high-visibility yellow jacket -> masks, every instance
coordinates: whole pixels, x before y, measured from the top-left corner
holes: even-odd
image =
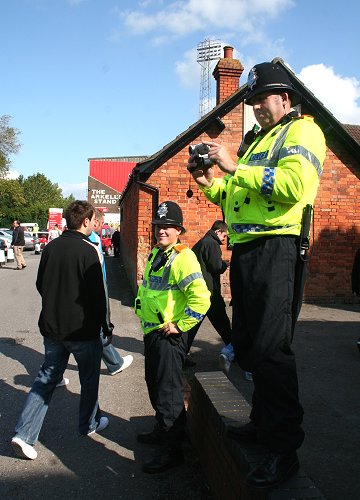
[[[200,187],[207,198],[222,207],[229,229],[229,240],[231,244],[248,241],[264,235],[300,235],[303,209],[307,204],[313,204],[317,191],[326,153],[325,137],[311,116],[300,116],[279,124],[267,132],[259,134],[241,159],[238,159],[238,167],[233,176],[229,174],[222,178],[215,178],[210,188]]]
[[[153,330],[158,329],[170,322],[175,323],[182,332],[186,332],[203,319],[210,305],[210,293],[207,287],[201,271],[200,265],[193,251],[184,245],[177,244],[165,252],[167,259],[166,264],[157,271],[152,270],[152,263],[160,249],[155,247],[152,251],[146,266],[143,281],[139,288],[135,303],[135,311],[140,318],[143,331],[145,335]]]

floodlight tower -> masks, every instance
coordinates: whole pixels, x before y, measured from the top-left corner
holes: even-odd
[[[198,44],[197,49],[198,53],[197,60],[201,67],[200,92],[199,114],[200,118],[211,110],[211,98],[212,100],[211,84],[212,80],[210,72],[211,66],[211,61],[218,60],[221,58],[221,42],[218,40],[205,39],[202,43]]]

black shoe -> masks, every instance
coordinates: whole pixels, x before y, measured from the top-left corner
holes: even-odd
[[[248,475],[246,479],[246,485],[257,488],[268,488],[276,486],[280,484],[295,474],[299,468],[299,463],[296,451],[288,454],[282,454],[270,453],[266,461],[262,464],[254,468]]]
[[[257,429],[254,423],[252,421],[245,424],[237,427],[233,426],[227,426],[227,434],[230,438],[240,442],[253,442],[251,443],[257,442]]]
[[[153,430],[149,432],[145,432],[137,434],[137,441],[144,444],[152,444],[150,445],[159,444],[163,444],[165,441],[166,436],[166,432],[162,430],[157,426],[155,426]]]
[[[151,460],[143,464],[142,468],[143,472],[152,474],[153,473],[159,473],[182,464],[184,461],[182,450],[179,448],[174,449],[168,448],[164,448],[162,452],[157,455]]]

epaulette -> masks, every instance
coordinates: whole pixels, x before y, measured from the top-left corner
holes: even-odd
[[[294,116],[293,118],[294,120],[297,119],[309,118],[313,119],[314,117],[312,115],[306,114],[301,114],[303,115]]]
[[[175,250],[179,253],[188,248],[186,245],[182,244],[176,244],[174,247]]]

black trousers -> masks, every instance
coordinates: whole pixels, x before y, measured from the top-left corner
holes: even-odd
[[[226,305],[224,300],[220,292],[214,291],[211,296],[211,304],[209,309],[206,315],[210,321],[215,330],[219,334],[223,341],[226,346],[231,342],[231,323],[226,311]],[[187,351],[188,353],[196,335],[203,321],[201,321],[191,329],[188,333],[188,346]]]
[[[230,280],[233,306],[232,339],[236,357],[242,369],[252,372],[254,384],[253,405],[250,417],[257,426],[259,440],[272,451],[280,453],[287,453],[300,447],[304,438],[304,433],[301,427],[303,411],[298,398],[298,383],[295,356],[291,349],[294,327],[300,311],[304,281],[303,264],[298,257],[296,237],[279,237],[260,238],[248,243],[234,245],[230,270]]]
[[[179,445],[183,439],[186,422],[186,417],[184,405],[184,384],[182,370],[186,354],[186,338],[181,337],[175,345],[167,338],[163,337],[159,332],[155,331],[144,336],[145,350],[145,378],[151,403],[156,413],[156,418],[158,426],[166,432],[167,441],[170,446],[175,447]]]

